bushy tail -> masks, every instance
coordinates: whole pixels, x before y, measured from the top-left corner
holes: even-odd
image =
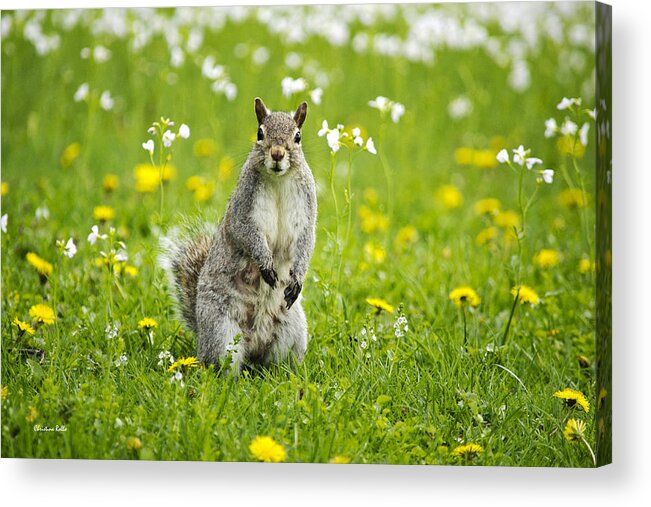
[[[197,332],[196,315],[196,306],[197,286],[200,272],[206,260],[216,232],[216,227],[201,223],[203,224],[186,224],[182,230],[176,229],[170,230],[167,237],[161,237],[160,242],[161,251],[159,255],[159,264],[166,272],[174,295],[179,316],[192,331]]]

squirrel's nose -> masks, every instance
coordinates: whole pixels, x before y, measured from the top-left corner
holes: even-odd
[[[281,161],[284,158],[285,154],[285,149],[281,146],[273,146],[271,149],[270,153],[273,160],[277,162]]]

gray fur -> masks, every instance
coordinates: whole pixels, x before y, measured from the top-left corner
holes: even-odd
[[[314,180],[299,143],[293,142],[299,125],[305,118],[307,105],[303,102],[294,116],[281,112],[269,112],[260,99],[256,99],[255,111],[265,139],[255,143],[241,171],[238,183],[231,197],[223,220],[215,234],[192,239],[169,249],[164,259],[176,287],[184,320],[198,335],[197,357],[203,362],[217,365],[230,353],[233,359],[232,371],[237,374],[244,363],[266,365],[295,358],[302,362],[307,346],[307,324],[300,300],[300,293],[314,246],[317,205]],[[196,297],[191,291],[196,280]],[[284,153],[282,160],[277,160],[280,152]],[[239,334],[239,343],[234,343]]]

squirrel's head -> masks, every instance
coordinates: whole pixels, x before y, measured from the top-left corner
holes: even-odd
[[[255,98],[255,108],[258,124],[258,128],[256,146],[264,157],[264,167],[272,174],[281,175],[286,173],[292,166],[296,166],[302,163],[303,157],[301,146],[301,129],[307,114],[307,102],[301,103],[293,116],[289,113],[281,112],[270,112],[260,98]]]

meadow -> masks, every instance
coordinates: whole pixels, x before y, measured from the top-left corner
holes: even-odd
[[[2,457],[529,466],[591,467],[598,442],[593,414],[606,395],[595,388],[595,151],[594,14],[590,4],[499,4],[68,11],[2,12]],[[239,379],[195,363],[195,337],[176,320],[164,275],[157,263],[159,236],[187,219],[218,221],[258,129],[252,102],[259,95],[272,110],[294,110],[303,99],[309,104],[302,145],[318,185],[317,243],[302,295],[311,337],[305,362],[296,368],[245,371]],[[148,128],[169,118],[176,137],[167,148]]]

